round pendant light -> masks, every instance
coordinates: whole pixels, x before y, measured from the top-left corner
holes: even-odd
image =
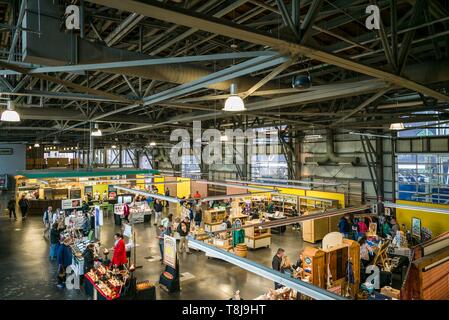
[[[10,122],[19,122],[21,121],[20,116],[15,109],[14,102],[10,100],[8,100],[7,103],[7,110],[3,111],[3,112],[1,115],[1,121]]]
[[[234,112],[239,112],[244,111],[246,110],[244,102],[242,98],[237,95],[237,84],[233,83],[230,88],[230,96],[226,99],[223,111]]]
[[[392,123],[390,126],[390,130],[403,130],[405,128],[403,123]]]
[[[102,131],[99,129],[98,124],[95,124],[95,130],[91,132],[91,136],[97,137],[101,137],[102,135]]]

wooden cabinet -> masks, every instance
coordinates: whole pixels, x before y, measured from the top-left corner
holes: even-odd
[[[260,229],[257,227],[249,227],[245,229],[245,243],[248,247],[254,249],[264,247],[269,247],[271,244],[271,231],[269,228],[265,229]],[[257,224],[261,221],[257,220],[246,221],[245,225]]]
[[[203,219],[204,223],[210,224],[221,223],[224,219],[226,215],[226,210],[222,209],[211,209],[209,210],[205,210],[203,215]]]
[[[303,274],[304,280],[308,280],[311,283],[322,288],[325,288],[325,273],[324,271],[325,255],[323,251],[317,248],[311,247],[306,247],[303,252]]]
[[[323,239],[323,238],[329,231],[329,218],[323,218],[319,219],[316,219],[304,221],[302,225],[303,240],[307,242],[314,243],[318,241]],[[303,215],[312,214],[315,212],[307,212]]]

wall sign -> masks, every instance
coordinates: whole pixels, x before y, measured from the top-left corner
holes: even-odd
[[[67,29],[70,30],[80,30],[80,10],[78,6],[74,5],[70,5],[66,7],[65,15],[66,17],[65,24]]]
[[[411,230],[412,236],[418,239],[419,240],[421,240],[421,219],[414,217],[412,219],[412,226]]]

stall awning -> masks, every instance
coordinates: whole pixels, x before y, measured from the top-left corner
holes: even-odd
[[[30,179],[38,179],[61,178],[80,178],[99,177],[131,175],[142,175],[159,174],[158,170],[143,169],[137,170],[133,169],[117,170],[111,169],[109,170],[97,170],[89,171],[85,170],[81,171],[66,171],[60,170],[48,171],[20,171],[16,174],[19,176]]]

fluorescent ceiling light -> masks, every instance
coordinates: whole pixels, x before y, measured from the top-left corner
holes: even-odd
[[[392,123],[390,126],[390,130],[403,130],[405,128],[403,123]]]
[[[234,112],[244,111],[246,110],[244,102],[242,98],[237,95],[237,85],[234,83],[232,83],[230,89],[230,96],[226,99],[223,111]]]
[[[19,122],[21,121],[20,116],[17,112],[16,110],[15,112],[14,102],[10,100],[8,100],[7,103],[7,108],[1,115],[1,121],[10,122]]]
[[[308,141],[321,139],[322,137],[322,135],[318,134],[312,134],[310,135],[306,135],[304,138],[304,140]]]

